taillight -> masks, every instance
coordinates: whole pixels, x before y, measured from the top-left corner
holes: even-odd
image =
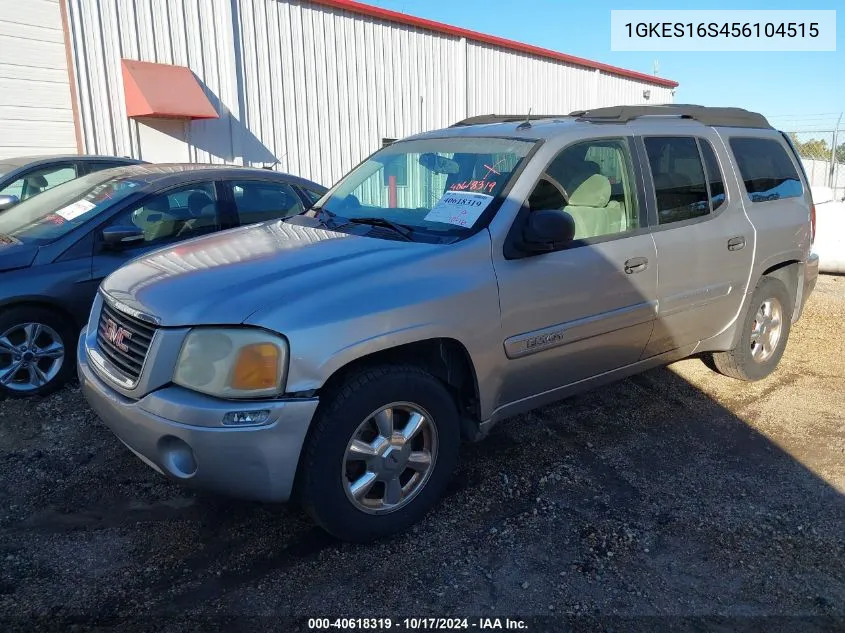
[[[811,203],[810,210],[811,232],[811,243],[814,242],[815,235],[816,231],[816,212],[815,205]]]

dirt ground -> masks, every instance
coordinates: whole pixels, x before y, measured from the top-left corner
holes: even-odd
[[[406,616],[471,616],[470,629],[479,617],[530,617],[525,630],[678,630],[845,630],[845,336],[845,277],[822,276],[803,318],[794,328],[781,366],[769,379],[750,385],[713,374],[699,359],[686,360],[502,423],[483,443],[466,445],[452,489],[444,502],[410,533],[367,546],[338,543],[318,530],[294,507],[251,504],[190,492],[164,480],[131,455],[91,413],[75,385],[42,400],[0,403],[0,630],[86,630],[98,622],[103,630],[307,630],[307,622],[290,617],[343,616],[394,618],[394,631]]]

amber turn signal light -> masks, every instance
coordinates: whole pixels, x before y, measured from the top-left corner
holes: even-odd
[[[279,380],[280,351],[275,345],[268,343],[258,343],[245,346],[240,350],[232,372],[231,387],[240,390],[255,390],[272,388],[278,384]]]

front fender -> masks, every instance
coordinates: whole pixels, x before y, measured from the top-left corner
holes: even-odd
[[[324,325],[310,330],[286,333],[290,346],[290,361],[287,385],[287,392],[307,392],[320,388],[337,372],[348,365],[369,356],[408,344],[434,339],[452,339],[461,344],[467,351],[478,381],[483,416],[485,401],[493,399],[490,386],[494,384],[498,369],[504,361],[501,334],[497,291],[478,289],[463,299],[440,300],[431,305],[417,305],[398,308],[388,313],[371,315],[350,321]]]

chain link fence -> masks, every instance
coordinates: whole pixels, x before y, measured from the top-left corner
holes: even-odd
[[[845,196],[845,129],[825,131],[807,131],[797,130],[788,132],[796,147],[804,165],[811,187],[830,187],[836,200],[842,200]]]

